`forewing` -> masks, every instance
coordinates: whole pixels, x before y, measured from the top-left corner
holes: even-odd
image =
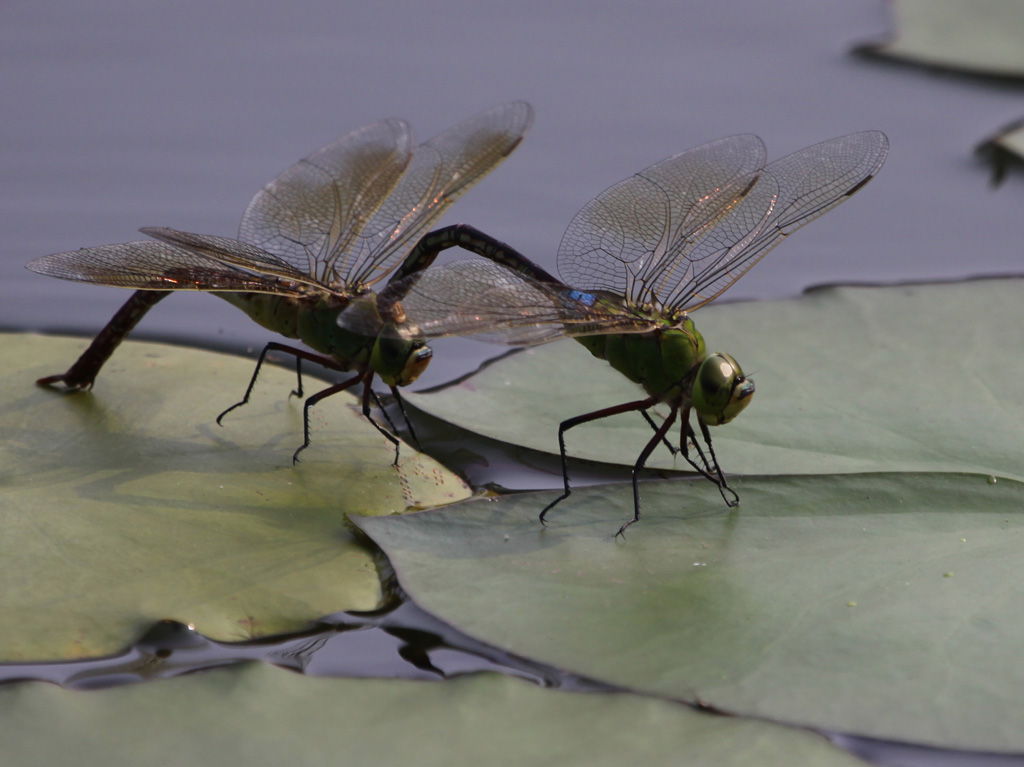
[[[212,235],[204,235],[160,227],[145,227],[139,231],[169,244],[178,246],[199,256],[203,256],[225,265],[308,285],[321,290],[328,290],[327,286],[322,285],[307,275],[297,270],[288,263],[257,247],[241,241]]]
[[[354,131],[296,163],[263,188],[250,202],[240,224],[239,239],[278,256],[297,270],[324,284],[336,284],[348,266],[344,263],[336,266],[337,260],[351,250],[360,234],[398,182],[413,156],[413,138],[409,125],[400,119],[388,119]]]
[[[690,253],[694,244],[702,239],[737,207],[738,203],[758,187],[766,152],[762,141],[754,135],[738,135],[706,144],[662,161],[609,188],[583,208],[572,220],[559,246],[558,267],[564,280],[585,290],[604,290],[620,294],[636,305],[667,298],[656,294],[684,281],[691,268]]]
[[[138,241],[50,255],[35,259],[26,266],[29,270],[42,274],[68,280],[118,287],[172,291],[183,290],[234,292],[262,292],[283,295],[302,295],[299,285],[273,277],[239,270],[197,253],[164,242],[152,241]]]
[[[486,340],[517,345],[538,344],[562,337],[651,330],[655,326],[652,320],[636,316],[621,303],[606,296],[586,293],[562,285],[539,282],[488,261],[473,260],[455,262],[432,268],[387,287],[377,298],[381,315],[397,325],[399,334],[411,338],[433,338],[452,335],[476,336]],[[368,335],[374,328],[366,313],[344,312],[339,321],[342,327]]]
[[[419,237],[461,196],[505,159],[521,142],[532,121],[532,108],[525,102],[510,102],[461,122],[417,147],[414,157],[404,175],[364,229],[361,236],[339,260],[336,271],[351,285],[367,286],[374,284],[393,270]]]
[[[708,259],[708,265],[689,282],[673,302],[673,306],[691,311],[712,300],[728,288],[788,235],[847,200],[877,174],[886,158],[889,146],[887,137],[879,131],[867,131],[832,139],[804,149],[771,163],[764,170],[764,178],[773,178],[778,190],[778,200],[753,237],[739,247],[721,250],[716,257]]]

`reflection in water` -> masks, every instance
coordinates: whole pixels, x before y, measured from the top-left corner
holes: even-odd
[[[33,680],[51,682],[70,689],[97,689],[170,677],[247,661],[262,661],[317,677],[372,677],[423,680],[441,680],[479,672],[495,672],[515,676],[543,686],[583,692],[613,691],[619,688],[536,663],[475,640],[420,609],[410,601],[400,600],[378,611],[363,613],[340,613],[325,618],[308,631],[247,642],[224,643],[211,640],[177,621],[160,621],[122,655],[81,661],[31,664],[0,664],[0,684]]]

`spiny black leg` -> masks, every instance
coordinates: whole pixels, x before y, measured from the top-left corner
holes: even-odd
[[[615,537],[622,536],[624,539],[624,532],[630,525],[639,520],[640,516],[639,474],[643,469],[647,459],[660,442],[665,439],[666,434],[676,418],[679,409],[674,405],[669,415],[644,448],[634,466],[632,474],[632,481],[634,501],[634,517],[621,526]]]
[[[376,391],[371,391],[370,397],[371,396],[377,408],[381,413],[391,431],[397,434],[397,429]]]
[[[296,355],[295,359],[296,365],[297,387],[290,394],[290,396],[294,396],[298,398],[302,398],[304,393],[302,381],[302,372],[301,368],[302,362],[302,358]]]
[[[681,446],[685,460],[702,476],[717,486],[727,506],[733,507],[739,504],[738,494],[728,485],[715,455],[706,423],[698,416],[698,421],[710,454],[710,462],[704,453],[689,420],[689,407],[684,412],[682,424]],[[703,466],[697,463],[689,456],[688,444],[691,439]],[[732,498],[726,496],[726,490],[730,493]]]
[[[375,391],[371,391],[371,395],[377,407],[382,414],[391,431],[396,434],[398,431],[386,408]],[[404,409],[404,405],[398,392],[397,388],[392,386],[390,389],[399,406],[406,423],[406,425],[411,436],[415,442],[418,449],[419,444],[412,426]],[[396,458],[395,465],[397,465],[397,447],[396,445]]]
[[[392,434],[385,429],[372,417],[370,407],[370,398],[373,393],[372,388],[373,371],[369,370],[363,375],[364,387],[362,399],[362,411],[367,420],[388,440],[392,443],[395,449],[395,458],[392,466],[397,466],[399,461],[400,443],[397,437]]]
[[[392,386],[390,389],[399,407],[412,441],[414,442],[417,449],[422,450],[421,444],[415,432],[412,421],[409,418],[402,398],[397,387]]]
[[[680,450],[680,449],[671,444],[668,440],[666,435],[662,441],[665,446],[674,457]],[[641,411],[642,415],[654,431],[657,431],[659,428],[647,411]]]
[[[297,361],[297,371],[300,377],[299,382],[298,396],[301,396],[302,389],[301,382],[301,374],[299,370],[300,360],[304,359],[334,370],[339,370],[340,366],[334,359],[275,342],[271,342],[266,345],[262,351],[248,386],[242,400],[229,407],[217,416],[216,421],[218,425],[222,425],[222,419],[230,412],[248,403],[262,367],[268,354],[272,351],[278,351],[295,356]]]
[[[698,413],[697,418],[702,434],[707,445],[711,460],[711,466],[713,467],[718,479],[716,483],[727,506],[731,508],[739,505],[739,495],[729,486],[717,460],[714,450],[709,430],[707,425]],[[726,496],[726,489],[732,495],[731,499]]]
[[[299,462],[298,455],[310,445],[310,409],[325,398],[338,393],[354,385],[365,378],[365,374],[359,374],[341,383],[327,388],[311,396],[305,400],[303,408],[303,427],[304,439],[303,444],[293,453],[293,464]]]
[[[656,398],[650,397],[645,399],[584,414],[564,421],[559,425],[558,436],[563,478],[564,493],[550,503],[541,512],[538,519],[544,525],[547,512],[570,495],[571,491],[569,480],[567,458],[564,435],[567,430],[583,423],[635,410],[645,410],[657,402]]]

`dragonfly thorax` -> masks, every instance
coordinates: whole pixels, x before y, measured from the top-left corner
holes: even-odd
[[[694,379],[691,397],[693,406],[709,425],[721,425],[733,420],[749,403],[754,392],[754,382],[745,376],[740,366],[731,355],[724,353],[715,353],[708,356],[701,364]]]

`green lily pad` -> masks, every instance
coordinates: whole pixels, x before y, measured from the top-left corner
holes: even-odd
[[[452,507],[400,517],[353,519],[386,553],[404,590],[421,606],[469,634],[524,656],[641,691],[704,701],[724,710],[798,724],[923,744],[989,751],[1024,751],[1018,704],[1024,676],[1019,654],[1024,628],[1024,567],[1024,484],[967,474],[850,474],[830,476],[747,478],[736,481],[743,505],[727,512],[710,482],[682,480],[644,483],[642,519],[617,541],[612,535],[632,513],[632,494],[628,484],[580,489],[549,514],[547,528],[539,526],[536,514],[555,494],[534,493],[470,501]]]
[[[269,365],[262,374],[252,402],[216,425],[216,415],[239,398],[253,370],[250,360],[164,345],[127,343],[120,349],[94,392],[72,394],[35,386],[34,379],[65,369],[84,346],[81,340],[22,335],[4,336],[5,366],[0,375],[0,576],[4,597],[0,606],[0,659],[5,661],[93,656],[119,651],[155,620],[168,618],[191,624],[211,638],[235,640],[299,629],[322,615],[344,609],[371,610],[381,603],[380,581],[371,556],[344,527],[346,514],[391,514],[465,498],[470,493],[461,480],[403,444],[401,465],[393,467],[394,449],[359,413],[351,396],[330,397],[314,409],[317,432],[297,467],[291,458],[302,437],[301,404],[288,396],[295,374]]]
[[[1019,44],[1024,32],[1024,7],[1013,0],[975,0],[968,4],[956,0],[894,0],[891,5],[895,30],[891,40],[879,45],[866,46],[858,50],[915,63],[995,76],[1018,78],[1024,76],[1024,48]]]
[[[1024,326],[1024,279],[886,287],[842,287],[814,290],[794,300],[727,304],[708,307],[693,315],[710,349],[731,352],[758,384],[752,404],[732,423],[711,429],[717,456],[726,473],[787,474],[893,471],[976,471],[1024,480],[1020,457],[1024,403],[1019,386],[1024,377],[1021,330]],[[432,415],[488,437],[541,451],[557,452],[557,424],[565,418],[641,398],[641,390],[573,341],[562,341],[504,358],[454,386],[408,396],[406,400]],[[566,434],[568,455],[595,461],[632,465],[653,431],[636,412],[578,426]],[[661,447],[652,454],[649,467],[685,469],[686,463]]]
[[[0,688],[0,760],[6,765],[158,765],[237,764],[253,765],[404,764],[429,766],[559,764],[618,765],[633,762],[651,765],[708,765],[850,767],[863,764],[816,735],[770,724],[701,714],[677,704],[625,694],[582,695],[542,689],[515,679],[486,674],[442,683],[317,679],[262,665],[249,665],[160,682],[81,693],[37,683]]]

